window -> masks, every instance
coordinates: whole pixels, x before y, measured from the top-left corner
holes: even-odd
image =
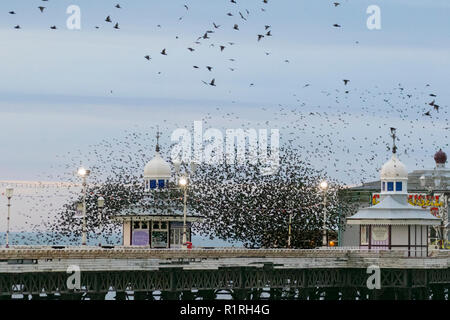
[[[384,182],[382,182],[382,191],[386,191],[386,183]]]
[[[360,244],[363,245],[368,245],[369,243],[369,227],[364,225],[363,224],[360,228]]]
[[[140,222],[134,222],[133,227],[135,229],[140,229]]]
[[[171,229],[170,236],[170,244],[173,245],[182,245],[183,235],[183,228],[180,228],[179,227]],[[187,241],[190,241],[190,231],[191,230],[187,229],[186,237]]]
[[[402,191],[402,182],[396,182],[396,191]]]
[[[165,181],[163,180],[158,180],[158,187],[160,188],[164,188],[165,185]]]
[[[150,187],[151,189],[155,189],[156,187],[156,180],[150,180]]]
[[[387,185],[387,191],[394,191],[394,183],[392,182],[388,182]]]
[[[142,222],[141,225],[141,229],[147,229],[147,222]]]

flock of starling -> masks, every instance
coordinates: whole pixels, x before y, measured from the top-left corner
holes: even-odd
[[[202,120],[205,127],[213,126],[212,121],[220,117],[226,127],[280,128],[282,149],[281,166],[277,174],[267,177],[262,176],[256,167],[249,165],[230,169],[226,165],[203,166],[194,174],[189,196],[191,209],[206,217],[204,224],[196,226],[198,232],[206,236],[238,240],[249,246],[284,246],[286,225],[290,214],[295,212],[294,226],[303,232],[294,242],[301,247],[304,240],[317,238],[315,231],[321,223],[320,208],[323,196],[317,189],[317,181],[324,179],[332,180],[328,205],[330,214],[329,227],[337,224],[338,210],[349,209],[337,197],[337,192],[346,186],[378,179],[378,171],[390,151],[391,143],[387,130],[395,124],[398,140],[398,151],[400,159],[406,158],[417,168],[425,166],[427,156],[431,157],[439,148],[448,148],[448,114],[446,106],[441,106],[438,95],[428,83],[412,88],[399,84],[392,88],[359,88],[354,80],[343,78],[334,88],[322,90],[314,83],[299,84],[296,91],[292,92],[288,102],[274,107],[260,106],[256,120],[248,120],[235,110],[219,107],[206,113]],[[52,167],[52,174],[43,176],[43,180],[79,182],[72,169],[87,163],[94,174],[89,179],[90,185],[88,201],[88,227],[91,232],[100,233],[111,243],[117,242],[121,226],[110,219],[124,209],[144,199],[142,170],[153,155],[155,128],[151,126],[143,130],[128,130],[122,138],[107,139],[90,146],[87,151],[81,149],[57,157],[62,165]],[[79,244],[82,220],[74,218],[76,202],[80,200],[80,187],[76,186],[68,189],[53,188],[45,195],[17,195],[31,207],[30,212],[19,211],[23,218],[32,220],[41,219],[38,223],[26,222],[27,228],[37,234],[39,243],[57,244],[64,242]],[[203,42],[216,49],[218,54],[226,53],[229,46],[234,46],[237,42],[212,43],[216,32],[224,27],[239,32],[252,16],[252,12],[245,8],[239,9],[237,0],[230,0],[236,7],[236,11],[223,13],[228,17],[239,20],[226,25],[212,22],[210,27],[193,39],[192,45],[186,48],[186,53],[195,55]],[[255,44],[262,43],[273,34],[271,23],[261,26],[260,32],[255,35]],[[156,55],[165,57],[172,54],[167,48],[160,48],[151,53],[142,53],[145,60],[152,64]],[[168,135],[175,128],[186,127],[185,123],[165,121],[162,131]],[[95,200],[100,196],[106,197],[106,207],[103,213],[98,213]],[[319,105],[304,98],[318,92],[325,102]],[[192,69],[204,69],[213,74],[217,67],[198,63]],[[119,30],[121,25],[109,14],[104,22]],[[201,83],[209,87],[218,86],[215,75]],[[171,200],[178,207],[183,200],[176,193]],[[163,149],[164,156],[168,161],[170,148],[168,142]],[[24,234],[21,243],[32,244],[34,240]],[[69,200],[61,205],[55,204],[55,199],[65,199],[70,194]],[[263,0],[260,9],[264,13],[269,0]],[[44,15],[47,7],[39,5],[37,12]],[[445,132],[445,141],[434,131]],[[355,131],[355,123],[366,130]],[[118,4],[113,7],[118,10],[127,10]],[[341,7],[340,2],[330,2],[335,7]],[[189,13],[190,5],[184,4],[184,10]],[[233,63],[238,57],[226,59]],[[333,27],[342,28],[337,22]],[[11,15],[20,14],[10,10]],[[22,29],[19,24],[14,29]],[[58,29],[54,24],[50,29]],[[287,64],[292,59],[284,59]]]

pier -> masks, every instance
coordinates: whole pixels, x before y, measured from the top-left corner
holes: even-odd
[[[131,296],[136,300],[149,299],[190,300],[197,299],[215,299],[221,294],[226,293],[234,299],[246,300],[261,299],[263,292],[270,299],[350,299],[429,299],[448,300],[450,281],[450,251],[442,250],[430,251],[428,257],[418,258],[407,257],[403,251],[372,251],[345,248],[305,250],[287,249],[269,249],[201,248],[189,250],[164,249],[160,250],[131,247],[43,247],[15,247],[0,250],[0,299],[11,299],[15,296],[52,299],[103,299],[108,292],[116,291],[116,299],[125,299]],[[381,288],[369,290],[367,284],[369,266],[380,267]],[[69,266],[80,267],[80,289],[69,289],[67,283]]]

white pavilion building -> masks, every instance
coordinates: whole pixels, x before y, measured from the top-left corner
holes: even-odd
[[[179,187],[174,183],[170,181],[172,173],[170,164],[164,160],[160,154],[159,139],[159,132],[156,139],[158,139],[155,156],[145,165],[143,177],[144,179],[145,195],[141,201],[130,207],[123,210],[115,219],[123,225],[123,246],[144,246],[152,248],[183,248],[184,219],[182,202],[180,196]],[[202,217],[192,210],[188,210],[186,217],[186,238],[187,242],[191,242],[191,228],[193,223],[202,221]]]
[[[397,157],[395,143],[394,145],[392,158],[381,167],[381,185],[380,202],[373,206],[361,209],[354,215],[346,219],[348,225],[359,225],[359,247],[371,250],[401,250],[405,251],[405,255],[412,257],[424,257],[428,255],[429,228],[440,224],[440,219],[432,215],[430,211],[408,203],[408,173],[404,165]]]

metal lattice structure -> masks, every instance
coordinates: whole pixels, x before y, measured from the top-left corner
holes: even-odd
[[[405,258],[394,252],[380,252],[376,253],[347,250],[239,250],[233,249],[192,251],[131,249],[120,248],[116,250],[84,249],[53,250],[46,248],[21,248],[12,250],[0,250],[0,299],[9,299],[20,296],[27,299],[30,294],[34,299],[44,296],[48,299],[103,299],[108,292],[116,291],[116,299],[124,299],[130,294],[136,299],[198,299],[215,299],[225,292],[234,299],[334,299],[448,299],[450,284],[449,252],[437,252],[434,256],[426,258]],[[380,266],[381,289],[369,290],[367,284],[368,278],[367,267],[376,264]],[[67,265],[80,265],[80,287],[75,290],[68,288],[67,279],[72,274],[67,272]]]

